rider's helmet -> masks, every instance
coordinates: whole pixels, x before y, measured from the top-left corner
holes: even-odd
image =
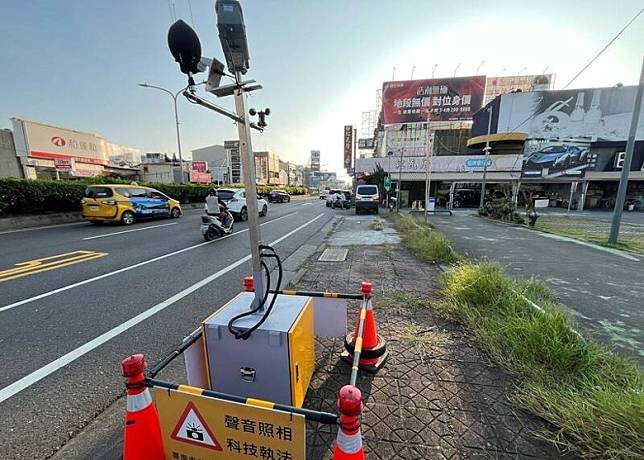
[[[217,192],[215,188],[210,188],[208,192],[208,195],[213,196],[217,196]]]

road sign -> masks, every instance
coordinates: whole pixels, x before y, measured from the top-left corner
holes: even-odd
[[[391,180],[389,176],[386,176],[384,179],[384,187],[387,192],[391,189]]]
[[[275,410],[270,407],[262,407],[226,401],[177,390],[154,388],[154,397],[160,420],[166,459],[178,458],[227,459],[231,460],[242,459],[306,460],[305,432],[305,416],[298,414],[293,414]]]

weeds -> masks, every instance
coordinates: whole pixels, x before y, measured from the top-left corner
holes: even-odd
[[[449,336],[445,333],[435,328],[422,328],[415,324],[411,324],[403,327],[396,331],[397,335],[397,339],[403,342],[414,346],[420,348],[435,347],[439,347],[449,342]]]
[[[415,311],[428,308],[428,301],[417,295],[401,290],[394,290],[378,301],[378,307],[393,312],[400,312]]]
[[[496,264],[461,264],[442,276],[443,297],[437,307],[469,327],[482,345],[500,364],[517,377],[518,384],[516,399],[520,405],[552,423],[559,430],[549,438],[562,447],[578,451],[585,458],[633,459],[644,457],[644,375],[638,366],[593,341],[583,339],[572,330],[571,320],[557,304],[556,298],[544,283],[536,281],[516,282],[506,276],[501,266]],[[522,295],[543,307],[544,312],[540,312],[530,306]]]
[[[417,224],[414,218],[407,216],[399,216],[394,219],[394,226],[402,236],[402,240],[406,247],[420,259],[426,262],[433,263],[454,263],[458,260],[458,256],[451,247],[450,243],[444,235],[428,226]]]
[[[383,229],[383,225],[381,221],[379,220],[374,220],[370,225],[371,229],[375,231],[382,231]]]

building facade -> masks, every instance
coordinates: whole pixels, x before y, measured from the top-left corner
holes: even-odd
[[[231,179],[232,175],[231,169],[230,152],[224,145],[213,145],[193,150],[192,151],[192,155],[193,161],[205,161],[207,164],[207,171],[209,171],[212,177],[212,181],[216,183],[232,183]]]

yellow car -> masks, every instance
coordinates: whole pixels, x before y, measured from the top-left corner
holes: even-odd
[[[165,217],[179,218],[182,212],[179,201],[170,198],[159,191],[151,188],[137,185],[127,185],[123,184],[113,185],[89,185],[85,191],[85,196],[82,200],[82,214],[84,218],[93,223],[110,222],[119,222],[125,225],[130,225],[137,220],[150,218]]]

